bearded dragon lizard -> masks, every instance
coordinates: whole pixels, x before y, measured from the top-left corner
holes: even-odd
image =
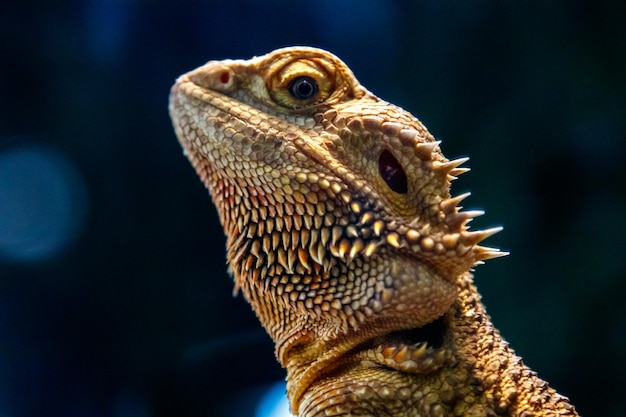
[[[382,100],[361,86],[349,68],[338,57],[317,48],[290,47],[248,60],[212,61],[178,78],[171,91],[169,110],[180,144],[213,198],[227,239],[227,257],[236,292],[240,290],[275,343],[276,358],[287,371],[287,391],[292,412],[299,416],[577,416],[574,407],[524,364],[494,328],[476,290],[470,270],[485,260],[506,254],[478,244],[501,229],[469,231],[468,222],[482,211],[461,211],[459,204],[468,194],[451,198],[450,182],[469,169],[460,166],[468,159],[446,160],[439,143],[413,115]]]

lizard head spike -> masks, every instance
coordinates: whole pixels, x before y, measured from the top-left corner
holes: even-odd
[[[508,256],[510,252],[500,251],[499,249],[495,248],[480,246],[476,248],[476,256],[477,262],[481,262],[486,260],[498,258]]]
[[[472,193],[468,192],[452,198],[449,198],[445,200],[440,203],[440,206],[443,212],[447,214],[451,212],[456,208],[458,207],[459,203],[471,195],[471,194]]]
[[[441,141],[435,141],[431,142],[415,142],[415,148],[416,154],[423,160],[427,161],[431,160],[434,151],[441,143]]]
[[[445,162],[441,162],[437,161],[433,162],[433,168],[436,173],[442,178],[447,178],[449,174],[450,176],[459,175],[469,170],[468,168],[462,169],[457,168],[469,160],[469,157],[465,157]]]
[[[501,227],[496,227],[492,228],[478,231],[467,232],[461,233],[461,242],[468,246],[473,246],[480,242],[497,233],[504,229]]]

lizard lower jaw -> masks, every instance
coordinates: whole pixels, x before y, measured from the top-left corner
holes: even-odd
[[[331,361],[323,360],[307,370],[314,372],[294,375],[288,379],[288,393],[296,410],[300,407],[301,402],[316,401],[318,394],[313,393],[340,390],[345,381],[353,380],[356,374],[367,385],[370,377],[374,385],[382,379],[390,378],[395,379],[410,375],[427,375],[438,371],[454,361],[452,350],[448,346],[449,340],[447,314],[430,323],[420,327],[394,331],[368,339],[337,356]],[[311,397],[304,401],[304,396]]]

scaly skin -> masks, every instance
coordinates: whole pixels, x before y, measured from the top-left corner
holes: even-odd
[[[458,203],[466,196],[450,197],[450,181],[468,169],[458,167],[467,159],[448,161],[440,151],[439,144],[420,122],[409,113],[380,99],[361,86],[343,62],[324,50],[292,46],[249,60],[213,61],[180,77],[172,89],[169,110],[182,148],[211,194],[227,238],[228,263],[236,284],[275,343],[277,358],[287,371],[287,386],[292,412],[300,416],[520,416],[577,415],[573,407],[520,361],[490,322],[468,272],[475,264],[504,254],[477,244],[500,229],[469,231],[466,223],[481,212],[461,212]]]

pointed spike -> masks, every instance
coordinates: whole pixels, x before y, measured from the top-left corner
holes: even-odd
[[[386,237],[386,239],[387,243],[396,248],[400,248],[401,247],[401,243],[400,243],[398,234],[396,233],[389,233]]]
[[[319,254],[317,248],[312,246],[312,247],[309,248],[309,255],[312,260],[317,264],[321,264],[323,259],[322,256],[318,256]]]
[[[346,235],[349,237],[358,238],[359,236],[356,227],[353,225],[348,225],[346,228]]]
[[[367,258],[368,257],[372,255],[375,252],[378,245],[376,242],[371,242],[365,247],[364,254]]]
[[[288,250],[290,245],[291,235],[289,232],[285,231],[283,231],[280,235],[282,238],[282,244],[283,248],[287,251]]]
[[[343,239],[339,244],[338,249],[339,257],[344,258],[346,254],[350,250],[351,246],[350,242],[346,239]]]
[[[440,208],[446,213],[452,212],[458,205],[459,203],[471,195],[471,194],[472,193],[468,192],[459,195],[455,197],[450,198],[441,202],[440,204]]]
[[[298,248],[298,261],[299,261],[301,265],[305,267],[307,271],[311,271],[311,266],[309,263],[309,254],[304,249],[300,248]]]
[[[338,242],[342,235],[343,230],[342,227],[338,226],[334,226],[332,229],[332,235],[331,244],[335,244]]]
[[[296,230],[301,230],[302,228],[302,215],[300,214],[295,214],[293,215],[293,219],[294,225]],[[301,206],[297,206],[295,207],[299,207]]]
[[[370,223],[373,219],[373,214],[370,212],[364,212],[359,221],[361,225],[366,225]]]
[[[398,348],[394,346],[387,346],[383,348],[382,349],[381,354],[383,358],[389,359],[393,358],[393,357],[398,350]]]
[[[501,251],[499,249],[495,248],[479,246],[475,258],[479,261],[483,261],[496,258],[503,257],[509,255],[509,252]]]
[[[465,226],[470,222],[476,217],[484,215],[484,211],[480,210],[471,210],[471,211],[451,213],[446,216],[446,223],[450,228],[452,230],[458,230],[462,229],[462,226]]]
[[[256,240],[253,240],[251,245],[250,248],[250,253],[257,257],[261,256],[260,255],[261,246],[261,242],[260,241],[255,239]]]
[[[256,223],[257,227],[257,236],[261,237],[266,235],[265,232],[265,226],[263,222],[259,222],[261,223]]]
[[[320,232],[321,243],[325,245],[329,242],[331,235],[331,231],[327,228],[322,228]]]
[[[442,141],[435,141],[433,142],[424,142],[416,143],[415,149],[416,153],[420,159],[425,160],[430,160],[432,156],[434,150]]]
[[[272,240],[272,250],[277,250],[277,249],[282,242],[281,233],[275,232],[271,234]]]
[[[393,359],[396,363],[400,363],[404,362],[409,359],[411,355],[411,352],[406,345],[399,350],[399,351],[394,354]]]
[[[413,351],[412,358],[413,360],[417,360],[421,358],[426,352],[428,345],[426,342],[421,342],[415,346],[415,350]]]
[[[469,158],[465,157],[464,158],[460,158],[453,160],[445,162],[433,162],[433,169],[435,173],[443,179],[447,177],[450,173],[461,165],[469,160]]]
[[[359,214],[360,214],[362,210],[362,206],[360,202],[357,201],[353,201],[350,203],[350,207],[353,213],[358,215]]]
[[[248,252],[249,252],[250,241],[246,241],[241,244],[235,253],[232,257],[232,261],[235,263],[242,259],[244,255]]]
[[[362,239],[356,239],[353,243],[351,249],[350,248],[349,259],[350,261],[360,254],[364,247],[364,243]]]
[[[256,235],[257,225],[256,223],[250,223],[248,226],[247,232],[247,236],[248,238],[252,238]]]
[[[459,215],[461,215],[467,219],[472,219],[483,215],[486,213],[482,210],[467,210],[469,211],[459,212]]]
[[[323,245],[320,243],[317,248],[317,255],[316,262],[321,265],[324,265],[324,261],[325,249],[324,245]]]
[[[266,253],[271,252],[273,251],[271,245],[271,236],[269,235],[264,235],[262,239],[262,247],[264,252]]]
[[[252,257],[248,257],[246,264],[246,270],[251,271],[257,271],[264,266],[264,262],[263,258],[256,258],[256,262],[254,268],[250,268],[252,267],[252,262],[253,258]]]
[[[372,224],[372,229],[375,236],[379,237],[384,229],[384,222],[380,220],[377,221]]]
[[[311,230],[310,233],[310,238],[309,247],[315,247],[319,239],[320,233],[320,231],[319,230]]]
[[[289,274],[293,273],[293,268],[296,261],[298,257],[298,253],[296,251],[292,250],[288,250],[287,253],[287,262],[288,266],[287,271]]]
[[[284,222],[282,217],[277,217],[275,218],[274,219],[275,225],[274,225],[277,231],[281,231],[283,230]]]
[[[285,216],[287,217],[283,217],[284,223],[284,228],[287,230],[291,230],[292,228],[292,222],[293,224],[292,217],[290,216]],[[282,205],[280,206],[276,206],[278,207],[282,207]],[[279,215],[282,217],[282,214]]]
[[[470,232],[463,232],[461,235],[461,240],[465,245],[472,246],[499,232],[504,229],[501,227],[495,227],[493,228]]]
[[[324,217],[322,209],[317,208],[317,215],[313,217],[313,223],[314,227],[313,228],[318,230],[321,229],[321,228],[324,223]]]
[[[299,246],[300,239],[301,235],[300,231],[295,229],[292,229],[291,234],[291,249],[294,250]]]
[[[306,229],[301,230],[300,233],[300,246],[303,248],[305,248],[308,243],[309,243],[310,231],[311,230],[304,228]]]
[[[278,262],[283,268],[288,269],[287,253],[281,248],[277,251],[277,260]]]
[[[449,173],[449,175],[455,178],[461,175],[470,171],[472,170],[470,168],[466,168],[460,167],[458,168],[452,169]]]
[[[296,263],[295,266],[294,271],[296,275],[302,276],[306,274],[308,272],[306,268],[300,263]]]
[[[313,226],[313,224],[312,215],[305,215],[307,216],[303,216],[304,228],[304,229],[308,229],[310,230]]]

